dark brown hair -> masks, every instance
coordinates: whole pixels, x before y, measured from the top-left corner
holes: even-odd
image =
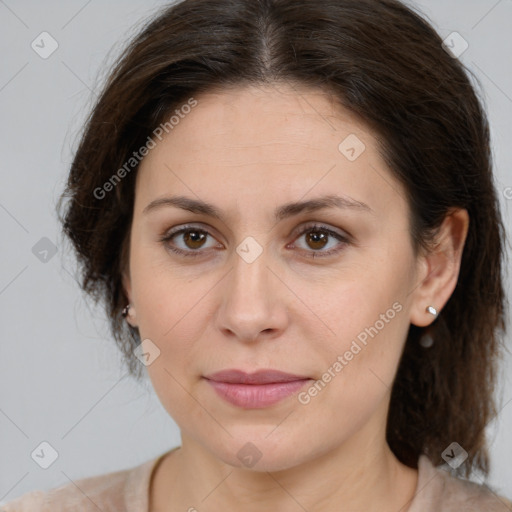
[[[105,306],[113,335],[133,376],[142,377],[142,366],[131,352],[141,340],[137,330],[128,326],[120,314],[127,301],[120,274],[126,268],[137,165],[127,169],[126,163],[161,123],[165,123],[174,110],[202,92],[218,87],[285,82],[321,88],[333,93],[341,105],[361,118],[378,136],[381,155],[396,178],[404,185],[410,210],[411,237],[415,251],[428,250],[443,219],[453,208],[466,208],[471,218],[457,286],[430,331],[435,343],[426,350],[418,341],[425,329],[411,325],[393,388],[387,426],[387,441],[399,460],[415,468],[420,454],[425,453],[436,465],[444,462],[440,454],[455,440],[470,454],[462,468],[467,477],[473,468],[489,473],[489,462],[484,428],[497,414],[493,393],[501,345],[501,334],[505,332],[503,270],[505,232],[493,182],[488,120],[462,63],[444,51],[441,38],[422,16],[395,0],[185,0],[158,13],[132,40],[110,74],[84,128],[61,201],[68,199],[61,223],[77,254],[83,290]],[[124,166],[123,179],[111,179]]]

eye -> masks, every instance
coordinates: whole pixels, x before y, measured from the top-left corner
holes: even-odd
[[[205,253],[205,251],[198,249],[210,249],[214,247],[208,247],[205,243],[208,237],[211,237],[210,233],[206,230],[191,226],[185,226],[167,233],[163,236],[160,240],[168,249],[178,254],[185,256],[197,256]],[[175,239],[183,244],[180,245],[172,241]]]
[[[304,241],[307,247],[301,247],[301,251],[305,251],[307,257],[326,257],[340,252],[350,241],[349,237],[335,231],[326,226],[314,224],[307,226],[300,231],[297,240],[305,236]],[[329,250],[324,250],[325,248],[330,246]]]
[[[314,224],[307,226],[300,231],[294,240],[297,240],[304,236],[306,247],[298,247],[308,257],[325,257],[330,256],[339,252],[350,242],[350,237],[337,232],[326,226]],[[214,238],[207,230],[191,226],[183,226],[166,233],[159,239],[169,250],[180,255],[193,257],[202,255],[210,249],[218,249],[224,246],[207,245],[208,237]],[[331,246],[328,250],[324,250],[324,248]]]

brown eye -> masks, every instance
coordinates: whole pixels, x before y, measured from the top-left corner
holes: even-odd
[[[211,245],[215,240],[211,234],[208,231],[191,226],[186,226],[179,229],[169,232],[160,238],[160,240],[168,250],[184,256],[196,256],[205,255],[207,250],[217,248],[220,246]],[[208,236],[211,240],[209,247],[208,244]]]
[[[321,249],[327,245],[328,241],[328,237],[329,235],[322,231],[309,231],[306,236],[306,242],[311,248],[316,250]]]
[[[187,247],[191,249],[196,249],[201,248],[206,238],[206,232],[197,231],[189,230],[183,233],[183,240]]]
[[[350,243],[350,235],[345,236],[330,229],[324,226],[317,226],[315,225],[304,228],[296,240],[300,240],[303,236],[305,244],[299,244],[298,247],[307,257],[317,257],[330,256],[341,251],[344,247]],[[206,255],[208,249],[218,249],[222,248],[222,244],[215,246],[207,246],[207,238],[210,237],[213,242],[213,237],[208,231],[201,229],[188,226],[172,231],[163,236],[160,240],[168,250],[183,256],[197,256]],[[328,247],[328,250],[322,250]]]
[[[345,236],[327,227],[320,225],[310,225],[303,229],[296,240],[304,239],[304,243],[296,246],[308,257],[321,257],[333,255],[341,251],[344,247],[350,243],[350,235]],[[327,247],[327,251],[323,249]]]

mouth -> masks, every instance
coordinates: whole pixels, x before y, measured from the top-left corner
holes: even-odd
[[[314,380],[307,376],[287,373],[276,370],[260,370],[250,374],[240,370],[225,370],[203,377],[213,388],[219,396],[231,404],[244,409],[262,408],[271,406],[297,392],[307,383]]]

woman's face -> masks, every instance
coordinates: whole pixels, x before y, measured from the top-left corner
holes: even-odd
[[[181,109],[179,119],[143,160],[138,171],[130,247],[130,263],[125,285],[133,309],[128,321],[139,328],[144,348],[147,370],[159,399],[181,429],[183,439],[233,466],[257,464],[254,469],[276,470],[288,468],[342,447],[361,451],[383,442],[391,387],[414,311],[425,308],[414,293],[425,268],[414,256],[410,238],[406,194],[378,156],[375,136],[351,114],[336,105],[320,90],[277,85],[263,88],[244,87],[196,96],[193,107]],[[213,383],[204,377],[229,368],[251,373],[265,368],[311,379],[289,384],[258,386]],[[148,207],[154,201],[178,196],[195,203],[209,203],[219,216],[204,208],[187,208],[185,202]],[[166,233],[188,228],[164,241]]]

